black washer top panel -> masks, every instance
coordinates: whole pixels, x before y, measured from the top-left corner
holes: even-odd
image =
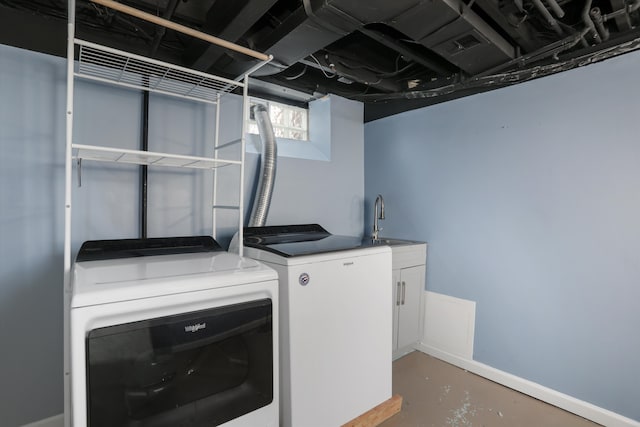
[[[82,244],[76,259],[77,262],[127,258],[161,255],[210,252],[223,251],[220,245],[210,236],[194,236],[191,237],[151,238],[141,239],[129,239],[101,240],[87,241]]]
[[[306,224],[302,225],[269,226],[263,227],[248,227],[244,229],[244,246],[268,251],[284,257],[292,257],[360,248],[363,246],[361,237],[333,235],[317,224]]]

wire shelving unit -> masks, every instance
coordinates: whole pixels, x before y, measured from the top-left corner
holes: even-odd
[[[243,200],[242,183],[244,176],[244,153],[246,125],[248,113],[248,81],[249,75],[270,61],[272,57],[223,40],[110,0],[91,0],[92,2],[183,33],[255,58],[259,61],[255,66],[234,80],[198,71],[75,38],[75,0],[69,0],[67,59],[67,123],[65,185],[65,226],[64,275],[65,289],[69,287],[71,263],[71,201],[72,171],[75,159],[79,169],[83,161],[115,162],[144,165],[214,170],[212,232],[216,238],[216,209],[238,210],[239,252],[242,256],[242,225]],[[73,111],[75,79],[81,79],[180,98],[201,103],[216,104],[215,133],[212,157],[204,157],[91,145],[76,143],[73,139]],[[219,138],[220,114],[220,99],[222,95],[241,90],[243,95],[243,115],[241,138],[220,145]],[[238,184],[239,204],[234,206],[218,204],[218,168],[233,165],[240,167],[240,180]],[[239,143],[240,160],[225,159],[220,157],[220,149]]]

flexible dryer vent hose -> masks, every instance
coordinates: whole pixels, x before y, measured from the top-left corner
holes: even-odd
[[[264,105],[257,104],[251,107],[254,116],[258,127],[261,143],[261,164],[257,190],[253,200],[252,209],[249,221],[249,227],[254,227],[265,226],[270,205],[276,175],[277,153],[277,147],[273,129],[268,112]]]

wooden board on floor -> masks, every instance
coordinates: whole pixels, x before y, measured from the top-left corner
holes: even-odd
[[[392,416],[400,412],[402,404],[402,395],[394,395],[389,399],[356,418],[345,424],[341,427],[374,427],[379,425]]]

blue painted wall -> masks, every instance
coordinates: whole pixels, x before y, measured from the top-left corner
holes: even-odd
[[[640,54],[634,53],[583,68],[518,85],[378,120],[365,125],[365,184],[367,233],[372,220],[371,203],[378,192],[385,196],[387,220],[382,221],[383,235],[424,240],[430,243],[426,289],[478,302],[473,359],[640,421],[640,343],[638,302],[640,298],[640,143],[638,129],[640,86],[635,82],[640,65]]]
[[[0,426],[15,427],[63,412],[63,328],[62,295],[66,68],[64,60],[0,45],[0,383]],[[319,221],[334,233],[357,234],[363,229],[364,169],[364,139],[361,104],[335,97],[318,100],[317,107],[330,115],[325,132],[330,138],[332,160],[320,161],[285,158],[279,164],[269,224],[281,224]],[[74,170],[73,209],[73,253],[83,240],[139,237],[138,167],[84,161],[82,169],[82,187],[78,188]],[[173,169],[149,169],[149,236],[211,234],[211,173]],[[136,149],[141,133],[141,95],[131,91],[79,81],[75,103],[74,142]],[[209,156],[215,107],[198,105],[162,96],[152,96],[150,104],[150,150]],[[239,126],[240,103],[231,96],[223,98],[223,124]],[[258,157],[248,153],[244,193],[250,196],[255,180]],[[231,187],[221,192],[223,200],[237,198],[237,189]],[[237,130],[234,136],[223,131],[223,141],[239,137]],[[222,238],[228,241],[230,228]]]
[[[17,50],[0,47],[0,382],[0,425],[13,427],[25,422],[60,412],[62,407],[62,281],[64,204],[63,168],[64,164],[64,126],[64,104],[59,101],[65,97],[64,68],[58,60],[49,57],[18,54]]]

